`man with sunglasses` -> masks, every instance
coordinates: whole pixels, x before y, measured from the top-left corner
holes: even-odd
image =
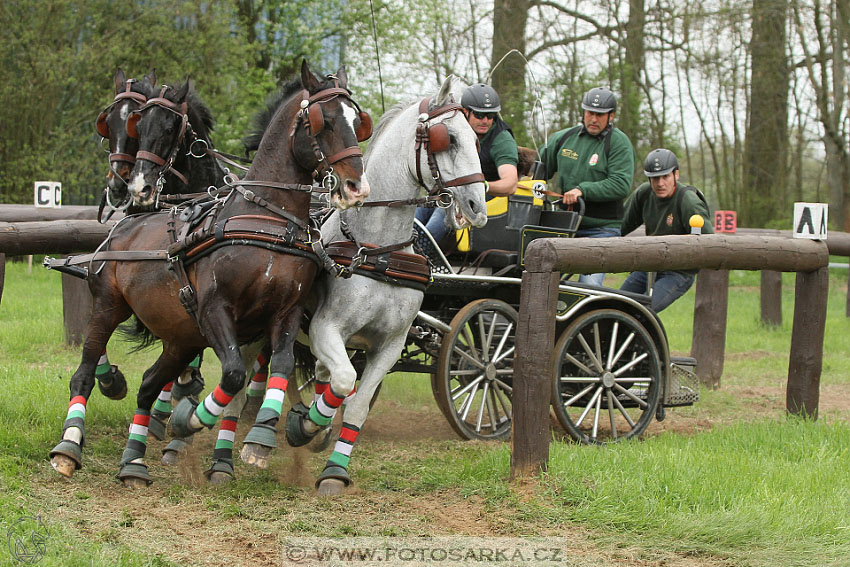
[[[561,207],[566,208],[576,203],[579,197],[583,199],[586,207],[585,214],[575,236],[596,238],[620,236],[624,202],[630,191],[633,180],[635,161],[633,147],[627,135],[613,126],[617,102],[615,94],[605,87],[598,87],[589,90],[582,99],[583,119],[581,125],[554,133],[540,151],[540,160],[545,166],[548,177],[554,177],[554,187],[562,193]],[[580,275],[579,281],[601,286],[605,273]]]
[[[487,198],[498,196],[509,196],[516,191],[518,176],[517,170],[518,152],[511,128],[497,115],[501,108],[498,94],[491,86],[481,83],[466,88],[462,94],[461,105],[470,125],[479,138],[479,158],[483,174],[487,183]],[[416,218],[425,225],[434,238],[438,242],[448,234],[449,229],[445,222],[445,210],[438,208],[419,208],[416,212]]]

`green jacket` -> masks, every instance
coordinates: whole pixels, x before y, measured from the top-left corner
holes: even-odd
[[[557,148],[553,148],[568,129],[556,132],[540,150],[540,157],[550,177],[555,171],[554,187],[563,193],[577,187],[582,191],[586,206],[585,215],[579,228],[608,227],[620,227],[624,200],[629,194],[633,180],[634,168],[634,153],[630,140],[620,129],[609,127],[598,136],[591,136],[583,127],[569,136]],[[605,147],[605,137],[610,135],[608,152]]]
[[[627,199],[621,230],[623,237],[644,223],[647,236],[661,236],[691,233],[689,219],[694,214],[700,214],[705,221],[701,234],[713,234],[712,217],[708,206],[694,187],[677,182],[677,189],[671,197],[664,199],[658,198],[653,192],[649,183],[645,182]]]

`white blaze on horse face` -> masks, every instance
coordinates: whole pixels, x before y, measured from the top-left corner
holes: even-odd
[[[355,121],[357,114],[354,108],[348,104],[342,104],[343,111],[343,115],[350,128],[352,132],[355,132]]]
[[[120,136],[117,136],[115,152],[118,153],[127,153],[124,147],[122,147],[122,143],[126,143],[129,137],[125,134]],[[122,124],[126,124],[126,121],[130,113],[129,103],[124,103],[119,110],[119,115],[121,119]]]

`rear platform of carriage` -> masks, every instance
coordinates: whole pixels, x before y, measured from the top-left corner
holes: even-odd
[[[581,219],[581,211],[554,210],[545,200],[534,197],[533,181],[525,181],[512,197],[497,197],[488,202],[488,223],[483,229],[471,229],[457,236],[456,250],[445,254],[425,228],[417,222],[415,247],[432,263],[433,278],[401,358],[393,370],[429,374],[436,403],[455,431],[466,439],[500,439],[508,437],[511,428],[514,345],[524,252],[529,242],[537,238],[572,238]],[[641,435],[653,419],[663,420],[668,407],[691,405],[699,399],[698,379],[693,372],[695,359],[671,356],[663,323],[649,307],[650,297],[574,282],[567,273],[561,278],[556,320],[556,341],[552,350],[539,355],[554,357],[551,385],[552,414],[572,438],[584,443],[606,443]]]

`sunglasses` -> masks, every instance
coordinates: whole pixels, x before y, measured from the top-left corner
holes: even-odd
[[[487,119],[494,120],[496,116],[496,113],[484,113],[476,111],[472,111],[472,113],[475,117],[476,118],[482,120]]]

